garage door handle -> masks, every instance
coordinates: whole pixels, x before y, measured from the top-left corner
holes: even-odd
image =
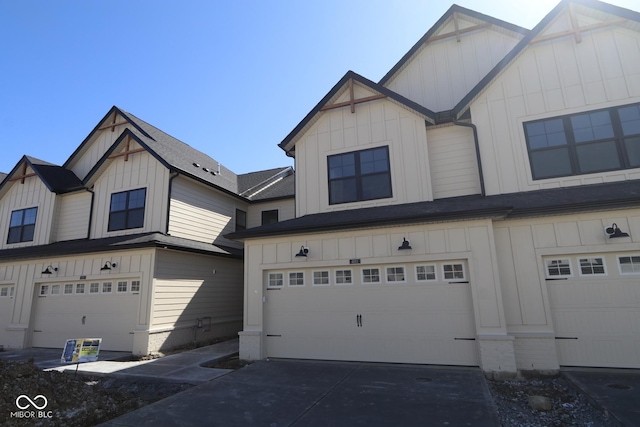
[[[33,330],[33,332],[42,332],[42,330]]]
[[[356,317],[357,327],[362,327],[362,316],[359,314],[357,314]]]
[[[555,337],[555,339],[570,340],[576,340],[579,338],[577,337]]]

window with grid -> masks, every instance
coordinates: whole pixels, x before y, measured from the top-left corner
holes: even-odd
[[[462,263],[454,263],[452,264],[443,264],[442,269],[443,276],[444,280],[453,281],[461,281],[465,280],[465,272],[464,267]]]
[[[269,273],[268,276],[268,282],[267,287],[270,288],[281,288],[283,285],[284,281],[284,277],[283,273]]]
[[[13,297],[14,291],[14,287],[12,286],[2,286],[4,287],[0,287],[0,297]]]
[[[126,281],[118,281],[117,286],[117,292],[123,293],[121,292],[127,292],[128,284],[128,282]]]
[[[335,273],[335,283],[338,284],[351,284],[353,283],[352,278],[352,271],[350,270],[336,270]]]
[[[111,196],[111,200],[109,218],[108,231],[113,231],[138,228],[142,228],[144,225],[145,201],[146,197],[146,188],[114,193]]]
[[[33,241],[34,237],[36,219],[37,215],[37,207],[24,209],[13,211],[10,218],[9,231],[7,240],[7,244]]]
[[[416,271],[416,281],[436,281],[436,269],[435,265],[419,265],[415,267]]]
[[[304,286],[304,273],[302,272],[289,272],[288,276],[289,278],[289,286]]]
[[[73,294],[74,285],[72,284],[65,284],[64,289],[64,294]]]
[[[391,283],[394,282],[403,282],[406,280],[405,275],[405,268],[403,267],[387,267],[386,270],[386,280]]]
[[[85,284],[83,283],[79,283],[77,284],[76,285],[76,289],[75,293],[78,294],[84,294],[85,292]]]
[[[131,292],[140,292],[140,281],[138,280],[133,280],[131,283]]]
[[[102,285],[102,293],[111,293],[112,289],[112,283],[110,282],[103,282]]]
[[[100,285],[99,283],[90,283],[89,293],[99,293]]]
[[[541,179],[634,168],[640,167],[640,104],[634,104],[524,123],[525,134],[533,179]]]
[[[593,275],[604,275],[606,274],[604,262],[603,258],[599,257],[595,257],[591,258],[579,258],[580,274],[584,276]]]
[[[330,284],[329,271],[314,271],[313,274],[313,285],[328,285]]]
[[[631,256],[622,256],[618,257],[619,266],[621,274],[636,274],[640,273],[640,255],[635,255]]]
[[[380,273],[380,269],[378,268],[363,268],[362,271],[362,282],[365,283],[379,283],[381,282]]]
[[[60,286],[59,284],[55,284],[51,286],[51,295],[60,295]]]
[[[388,146],[328,156],[329,204],[336,204],[393,197],[392,195],[390,167]]]
[[[49,292],[49,285],[41,285],[40,290],[40,295],[47,295]]]
[[[569,259],[552,259],[545,261],[547,277],[551,278],[572,277],[571,263]]]

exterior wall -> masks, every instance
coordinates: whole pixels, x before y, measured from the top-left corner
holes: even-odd
[[[460,35],[460,42],[454,36],[428,43],[422,47],[395,77],[385,84],[388,88],[434,111],[446,111],[451,109],[513,48],[523,36],[519,34],[509,34],[503,29],[501,33],[492,27]],[[466,16],[458,14],[458,25],[461,30],[478,24]],[[433,36],[455,31],[454,22],[450,21]]]
[[[317,122],[304,134],[296,145],[296,212],[297,216],[329,211],[414,202],[433,199],[430,178],[430,162],[428,154],[424,120],[413,113],[387,100],[357,104],[354,114],[346,107],[325,111]],[[382,146],[389,146],[392,188],[393,197],[389,198],[359,202],[329,205],[328,186],[327,156]],[[356,98],[373,95],[355,83]],[[335,101],[342,102],[345,96]]]
[[[138,308],[138,321],[134,331],[134,347],[138,332],[148,330],[151,305],[151,288],[154,257],[153,250],[106,252],[98,254],[53,257],[47,259],[12,261],[0,262],[0,284],[16,286],[10,310],[9,322],[0,325],[0,344],[7,348],[22,348],[31,346],[34,317],[33,307],[36,296],[36,288],[43,283],[74,283],[78,281],[98,281],[136,278],[141,281],[140,304]],[[108,261],[115,262],[118,267],[106,272],[99,270]],[[40,273],[49,266],[57,267],[58,271],[49,276]],[[89,314],[92,310],[90,303],[86,308]]]
[[[243,244],[221,237],[225,234],[235,231],[235,212],[236,208],[247,211],[247,204],[211,188],[188,179],[179,176],[172,181],[169,224],[168,233],[174,236],[205,242],[229,246],[242,247]]]
[[[431,179],[433,186],[434,199],[477,194],[481,193],[473,130],[467,127],[457,126],[449,126],[441,128],[427,129],[427,135],[431,174]]]
[[[226,258],[176,252],[165,250],[158,250],[154,284],[154,290],[151,325],[149,332],[149,346],[145,354],[185,344],[190,344],[196,341],[201,342],[217,337],[236,335],[242,326],[242,261]]]
[[[118,235],[157,231],[164,231],[166,227],[169,171],[152,156],[146,152],[141,152],[130,155],[128,161],[124,161],[123,156],[113,159],[96,181],[94,188],[94,195],[93,219],[90,238],[100,238]],[[109,212],[112,193],[136,189],[146,188],[145,216],[144,227],[140,228],[108,232]],[[138,144],[131,144],[132,149],[139,148]]]
[[[56,213],[54,221],[56,225],[53,230],[52,239],[53,242],[85,238],[88,236],[88,232],[91,203],[91,193],[83,191],[76,193],[57,196]]]
[[[556,178],[533,180],[526,145],[523,122],[636,102],[640,102],[640,33],[616,26],[609,26],[598,30],[582,33],[582,43],[577,44],[572,36],[563,37],[529,45],[502,73],[471,106],[472,118],[478,129],[487,195],[542,189],[554,187],[573,186],[640,178],[640,169],[634,169]],[[569,29],[569,18],[565,15],[560,15],[554,25],[553,32]]]
[[[44,183],[36,175],[25,179],[24,185],[19,181],[15,181],[8,185],[10,187],[0,201],[0,250],[4,249],[47,244],[51,242],[51,238],[56,201],[56,195],[50,192]],[[33,241],[9,244],[7,244],[11,214],[13,211],[33,207],[38,207]],[[33,173],[32,168],[27,168],[27,173]]]
[[[500,337],[506,337],[506,326],[496,261],[491,220],[436,224],[319,234],[247,240],[245,247],[245,287],[244,330],[241,334],[240,358],[264,358],[263,335],[263,301],[264,293],[263,274],[265,270],[305,268],[327,268],[350,265],[349,259],[356,258],[361,260],[361,266],[394,263],[405,263],[451,259],[463,259],[468,263],[475,322],[479,341],[491,338],[495,341]],[[509,354],[508,345],[501,342],[497,345],[479,346],[481,363],[489,371],[495,369],[490,359],[494,348],[502,347],[502,354]],[[308,258],[302,261],[294,256],[302,245],[309,248]],[[404,238],[410,240],[413,249],[409,251],[397,251]],[[500,366],[516,366],[512,360],[511,365],[505,364]]]
[[[121,134],[127,125],[122,125],[116,127],[96,132],[85,146],[84,151],[74,158],[73,162],[68,165],[68,169],[69,167],[82,181],[104,154],[113,144]],[[104,123],[111,123],[111,119],[109,119]],[[121,116],[117,121],[122,121]]]
[[[247,217],[247,228],[250,228],[260,226],[262,222],[262,212],[269,210],[278,210],[278,220],[283,221],[295,218],[295,201],[294,197],[289,199],[283,199],[272,201],[254,203],[248,206]]]

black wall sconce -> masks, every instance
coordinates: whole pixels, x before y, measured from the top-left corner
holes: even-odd
[[[58,271],[58,267],[54,267],[51,265],[50,265],[40,274],[49,275],[53,274],[53,272],[57,272]]]
[[[409,250],[413,248],[410,246],[410,242],[404,238],[403,239],[402,245],[398,247],[398,250]]]
[[[629,237],[629,234],[625,232],[622,232],[615,222],[613,223],[611,227],[606,228],[605,232],[609,235],[609,239],[610,238]]]
[[[294,256],[297,257],[305,257],[306,259],[308,252],[309,254],[309,249],[303,246],[301,246],[300,251]]]
[[[109,261],[106,261],[105,265],[99,270],[104,271],[110,270],[117,267],[117,263]]]

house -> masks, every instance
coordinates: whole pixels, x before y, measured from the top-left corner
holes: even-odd
[[[511,376],[520,371],[556,372],[560,366],[640,367],[640,59],[640,13],[592,0],[563,0],[531,31],[454,4],[378,83],[349,70],[279,145],[288,155],[295,158],[295,218],[226,235],[245,243],[244,322],[240,338],[240,358],[259,359],[270,357],[480,366],[488,376]]]
[[[3,174],[0,186],[0,286],[0,344],[7,348],[40,347],[62,348],[68,338],[101,337],[103,349],[146,354],[173,347],[236,334],[242,327],[243,248],[241,243],[224,238],[222,234],[260,225],[261,210],[268,211],[267,218],[285,220],[293,217],[292,167],[287,167],[237,176],[215,160],[125,111],[113,106],[64,164],[59,166],[25,155],[8,174]]]

